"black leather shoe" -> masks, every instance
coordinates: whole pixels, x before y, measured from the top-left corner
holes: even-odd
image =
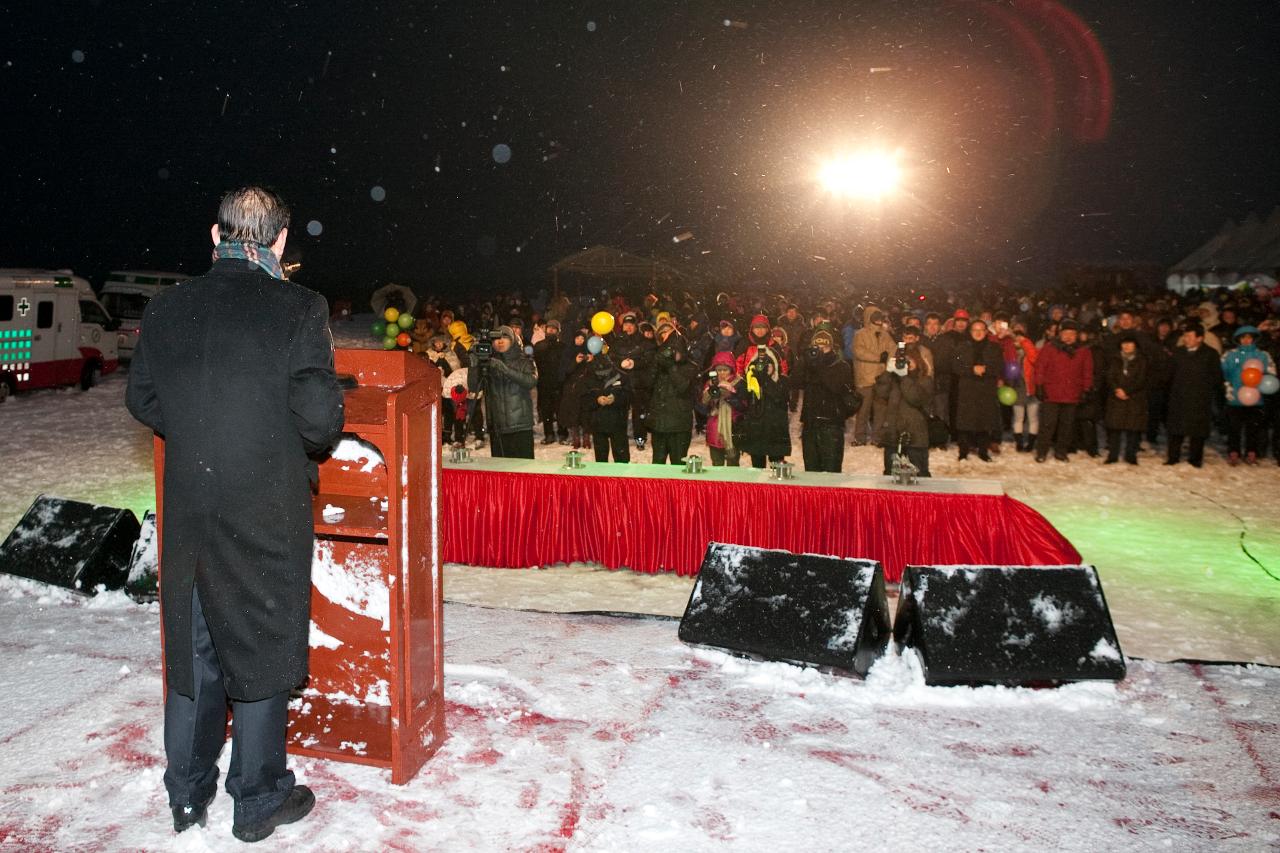
[[[303,785],[296,785],[290,792],[286,799],[275,812],[257,823],[233,826],[232,833],[239,840],[249,843],[260,841],[270,836],[277,827],[299,821],[311,811],[315,804],[315,797],[311,790]]]
[[[207,808],[214,798],[212,794],[204,803],[171,807],[173,823],[175,833],[180,833],[194,826],[205,827],[207,822]]]

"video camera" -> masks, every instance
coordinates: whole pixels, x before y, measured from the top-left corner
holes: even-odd
[[[502,336],[500,333],[486,329],[482,329],[476,335],[471,351],[472,361],[479,366],[486,364],[493,354],[493,341]]]

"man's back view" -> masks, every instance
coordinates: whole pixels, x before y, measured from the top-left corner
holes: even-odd
[[[252,186],[227,194],[220,207],[212,270],[159,294],[148,306],[130,373],[127,403],[132,415],[166,439],[161,594],[168,693],[166,701],[166,782],[177,832],[205,820],[205,808],[215,793],[228,697],[233,703],[233,755],[226,788],[235,800],[234,834],[246,842],[266,837],[277,825],[304,817],[315,799],[285,768],[284,742],[289,691],[306,678],[313,527],[308,454],[331,447],[343,428],[342,396],[335,377],[326,303],[320,295],[281,279],[279,260],[287,234],[288,210],[274,193]]]

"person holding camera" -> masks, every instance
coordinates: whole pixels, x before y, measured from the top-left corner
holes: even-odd
[[[893,460],[900,446],[904,455],[915,466],[919,477],[930,477],[928,459],[929,445],[928,418],[934,395],[934,383],[929,366],[918,346],[899,346],[895,355],[886,366],[886,372],[877,377],[873,391],[877,408],[881,415],[878,437],[883,450],[883,473],[887,476],[892,474]]]
[[[648,383],[651,389],[650,404],[647,422],[651,437],[654,464],[682,464],[688,453],[693,431],[693,400],[691,390],[696,379],[696,368],[690,363],[684,338],[672,323],[662,323],[656,333],[658,348],[649,372]]]
[[[533,441],[534,422],[532,392],[537,384],[537,373],[533,360],[518,346],[515,332],[508,326],[502,326],[488,336],[492,339],[485,341],[483,334],[471,348],[468,386],[480,407],[487,411],[491,457],[534,458]]]
[[[740,449],[736,443],[737,423],[746,407],[745,392],[741,379],[736,375],[736,363],[732,352],[722,351],[716,353],[712,360],[710,373],[702,391],[701,404],[707,409],[706,438],[712,466],[738,467],[740,463]]]
[[[829,327],[821,326],[811,333],[807,354],[798,362],[795,383],[803,391],[800,415],[804,470],[839,473],[842,469],[844,453],[844,434],[846,421],[860,409],[861,399],[853,388],[850,368],[835,349],[835,335]]]
[[[784,461],[791,451],[788,400],[788,378],[782,374],[781,361],[775,350],[767,346],[757,347],[754,358],[747,364],[745,377],[746,407],[741,420],[741,437],[738,443],[751,460],[752,467],[762,469],[769,463]]]

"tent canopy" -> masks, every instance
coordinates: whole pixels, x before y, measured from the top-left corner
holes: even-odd
[[[562,259],[550,267],[557,280],[560,274],[569,273],[603,278],[648,281],[692,281],[694,277],[670,265],[652,258],[647,258],[608,246],[595,245]]]

